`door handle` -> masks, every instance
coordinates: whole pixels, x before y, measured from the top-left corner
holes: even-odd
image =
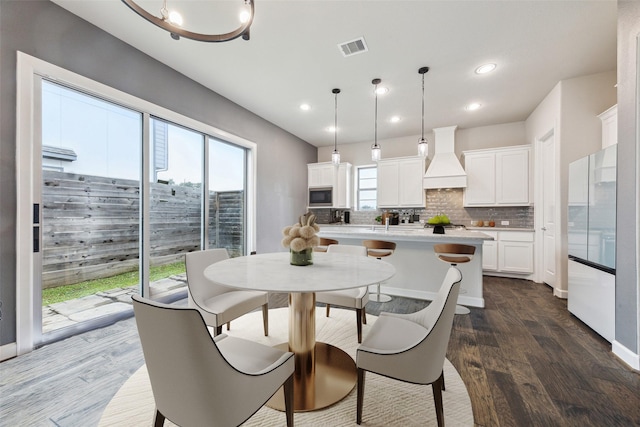
[[[542,227],[541,229],[542,231],[546,231],[548,229],[546,227]]]

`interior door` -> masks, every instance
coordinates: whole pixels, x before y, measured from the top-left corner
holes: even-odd
[[[541,142],[542,154],[542,163],[543,175],[542,179],[543,221],[542,231],[543,253],[542,259],[543,265],[543,281],[549,285],[555,288],[556,282],[556,201],[556,177],[555,154],[555,146],[554,135],[552,134],[546,139]]]

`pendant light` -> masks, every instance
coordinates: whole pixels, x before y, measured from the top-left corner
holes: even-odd
[[[334,132],[334,150],[332,154],[332,162],[335,166],[339,166],[340,162],[340,154],[337,148],[337,140],[338,128],[337,124],[338,110],[338,103],[337,99],[338,95],[341,91],[337,88],[331,90],[335,97]]]
[[[418,146],[418,154],[422,157],[426,157],[428,152],[428,143],[424,136],[424,110],[425,106],[424,95],[425,92],[424,87],[424,75],[429,71],[429,67],[421,67],[417,72],[422,75],[422,135],[419,141]]]
[[[372,161],[377,161],[381,159],[381,148],[377,142],[377,128],[378,106],[378,86],[381,82],[381,79],[377,78],[372,80],[372,84],[374,84],[375,88],[375,110],[374,139],[374,143],[371,148],[371,157]]]

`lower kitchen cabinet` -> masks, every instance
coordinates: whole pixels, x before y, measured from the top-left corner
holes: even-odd
[[[492,241],[485,241],[483,245],[483,270],[486,274],[491,275],[491,273],[501,273],[523,275],[528,275],[534,273],[534,233],[531,231],[482,231],[492,236],[496,239]]]

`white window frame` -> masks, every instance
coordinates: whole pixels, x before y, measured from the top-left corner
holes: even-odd
[[[247,149],[246,240],[245,245],[248,253],[256,248],[256,193],[257,147],[256,143],[149,102],[24,53],[17,51],[16,149],[16,190],[18,195],[16,217],[16,356],[33,350],[34,343],[34,310],[39,309],[34,304],[35,264],[33,254],[33,210],[35,181],[34,168],[39,167],[41,159],[34,155],[41,152],[34,145],[40,143],[40,129],[36,127],[33,119],[40,110],[39,90],[41,79],[45,78],[143,113],[143,146],[140,184],[145,195],[149,193],[149,117],[155,116],[237,145]],[[140,255],[142,259],[141,275],[148,278],[149,260],[145,252],[149,245],[149,233],[147,227]],[[142,218],[149,218],[148,202],[141,207]],[[149,227],[147,220],[141,226]]]
[[[362,165],[356,166],[355,177],[355,187],[354,191],[355,197],[355,210],[365,212],[373,212],[377,210],[377,197],[376,200],[376,207],[372,210],[360,210],[360,169],[376,169],[376,184],[377,182],[377,164],[368,164],[366,165]],[[362,190],[377,190],[377,184],[375,188],[367,188]]]

